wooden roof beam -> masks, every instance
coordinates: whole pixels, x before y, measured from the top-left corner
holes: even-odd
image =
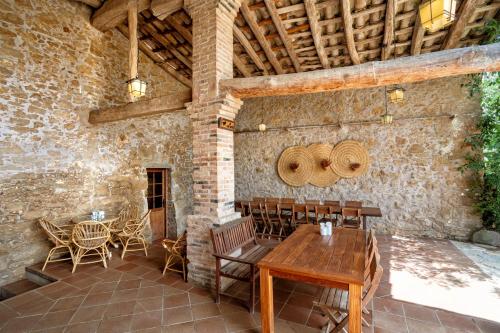
[[[353,21],[351,13],[350,2],[349,0],[340,0],[341,4],[341,11],[343,19],[344,24],[344,28],[345,38],[348,50],[351,60],[353,64],[360,64],[360,60],[355,44],[353,28]]]
[[[221,87],[236,97],[241,98],[311,93],[349,89],[359,89],[398,84],[410,83],[452,76],[484,72],[495,72],[500,70],[500,43],[458,49],[454,49],[379,62],[371,62],[353,66],[309,72],[238,79],[222,80]]]
[[[252,46],[248,39],[247,39],[242,31],[234,24],[233,27],[233,34],[238,40],[247,53],[250,57],[254,63],[260,70],[264,72],[264,75],[268,75],[268,72],[263,62]]]
[[[457,13],[455,22],[451,26],[445,39],[442,45],[442,50],[454,48],[457,46],[470,19],[474,13],[476,7],[478,6],[479,2],[478,0],[463,0]]]
[[[381,55],[381,60],[385,60],[389,59],[391,53],[393,40],[394,40],[394,32],[395,26],[394,28],[395,6],[395,0],[387,0],[386,10],[385,17],[385,27],[383,43],[383,47]]]
[[[147,100],[143,100],[118,106],[100,110],[92,110],[89,114],[89,123],[94,124],[98,124],[122,120],[132,118],[150,116],[163,113],[177,111],[185,109],[185,103],[191,102],[191,91],[179,94],[179,93],[165,95],[160,97],[154,98]]]
[[[318,55],[323,68],[330,68],[330,64],[326,53],[323,46],[322,39],[322,29],[319,25],[319,21],[320,17],[318,12],[315,6],[315,0],[304,0],[305,7],[309,21],[310,29],[311,27],[311,32]]]
[[[260,45],[266,54],[267,58],[273,67],[277,74],[283,74],[284,72],[281,65],[271,47],[260,28],[247,4],[244,1],[241,5],[240,10],[245,20],[249,26]]]
[[[151,0],[151,10],[154,16],[158,17],[160,20],[164,20],[167,17],[179,10],[183,8],[184,4],[184,0]]]
[[[418,13],[417,15],[414,26],[411,45],[410,51],[411,55],[420,55],[422,46],[423,42],[423,38],[425,33],[425,30],[421,23],[420,16]]]
[[[292,41],[289,36],[287,31],[282,23],[281,19],[277,13],[277,9],[275,5],[274,0],[265,0],[266,7],[277,30],[279,34],[289,56],[291,60],[296,72],[300,72],[302,71],[300,62],[294,49]]]
[[[104,32],[117,26],[121,23],[126,20],[128,13],[128,4],[129,0],[107,0],[99,9],[95,11],[91,17],[90,21],[92,25],[100,31]],[[138,11],[139,13],[149,8],[151,4],[151,0],[138,0]]]
[[[251,72],[249,71],[247,67],[241,59],[236,53],[233,53],[233,62],[234,64],[237,68],[245,77],[249,77],[251,76]]]
[[[102,1],[100,0],[77,0],[75,1],[83,3],[93,8],[98,8],[102,5]]]

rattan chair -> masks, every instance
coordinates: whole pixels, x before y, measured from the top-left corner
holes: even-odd
[[[70,226],[57,226],[52,222],[43,218],[38,221],[40,225],[43,229],[47,235],[49,239],[54,245],[50,250],[48,254],[45,262],[42,268],[43,272],[47,264],[51,262],[56,262],[70,260],[74,261],[73,254],[73,245],[71,239],[71,235]],[[65,257],[69,253],[70,257]]]
[[[82,264],[86,264],[102,262],[104,267],[107,268],[107,262],[106,262],[108,254],[107,243],[110,238],[110,233],[108,228],[104,224],[93,221],[86,221],[76,224],[72,233],[72,241],[76,248],[74,253],[73,268],[72,272],[75,272],[77,265]],[[87,258],[91,257],[95,259],[81,261],[83,258]]]
[[[183,273],[183,278],[187,283],[187,263],[188,263],[186,250],[187,242],[187,232],[185,232],[176,240],[163,239],[162,246],[166,249],[165,260],[165,266],[163,272],[163,276],[167,270],[178,272]],[[180,263],[182,266],[182,270],[175,268],[175,265]]]
[[[146,242],[144,236],[144,230],[150,214],[151,210],[147,210],[149,211],[140,219],[132,220],[127,221],[125,226],[122,232],[117,235],[123,247],[121,258],[123,259],[126,252],[140,251],[144,250],[146,257],[147,255],[147,247]]]
[[[139,214],[138,207],[134,205],[129,205],[122,209],[118,215],[118,219],[112,222],[109,228],[111,236],[110,242],[116,249],[118,246],[119,237],[118,235],[122,232],[125,227],[126,223],[131,220],[136,220],[139,218]]]
[[[324,327],[324,332],[340,332],[348,322],[349,318],[349,301],[349,291],[335,288],[324,288],[319,301],[312,303],[321,310],[329,319],[327,326]],[[384,270],[380,264],[380,256],[376,244],[375,238],[373,238],[372,245],[367,254],[370,258],[365,267],[365,278],[362,299],[362,308],[364,313],[366,313],[365,307],[372,299],[379,285]],[[370,326],[363,317],[362,321],[365,326]],[[333,330],[330,329],[333,323]]]

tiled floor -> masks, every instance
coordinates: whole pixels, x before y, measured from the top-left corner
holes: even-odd
[[[223,297],[220,304],[214,304],[213,299],[208,291],[183,281],[178,274],[161,275],[163,253],[161,248],[153,247],[148,258],[140,254],[128,255],[123,262],[115,252],[108,269],[98,265],[80,266],[72,276],[69,264],[56,264],[49,266],[45,273],[57,277],[59,281],[0,303],[0,332],[173,332],[177,333],[190,332],[259,332],[259,314],[250,315],[239,299],[245,299],[249,292],[244,284],[233,285],[229,291],[234,297]],[[500,323],[457,313],[464,312],[461,306],[454,309],[454,304],[462,304],[462,293],[471,282],[488,284],[488,276],[483,273],[448,241],[404,239],[379,236],[379,247],[384,268],[384,278],[372,304],[373,312],[367,319],[375,325],[369,328],[364,328],[364,332],[447,333],[500,333]],[[274,292],[277,332],[317,332],[326,320],[311,305],[320,292],[318,287],[276,279]],[[482,310],[486,318],[496,311],[500,319],[500,303],[493,309],[488,309],[495,300],[484,288],[480,292],[464,301],[480,306],[486,298],[488,307]],[[433,293],[421,295],[422,279]],[[442,304],[453,312],[431,307]],[[450,298],[446,304],[439,299],[443,294]],[[500,302],[498,287],[495,291],[496,302]],[[460,274],[465,274],[470,280],[459,279]]]

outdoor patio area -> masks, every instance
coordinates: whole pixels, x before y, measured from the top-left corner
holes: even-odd
[[[184,283],[180,274],[169,273],[163,277],[161,273],[163,262],[163,249],[155,244],[146,258],[142,255],[129,255],[122,261],[115,250],[108,270],[97,264],[78,267],[76,273],[71,275],[71,264],[51,264],[44,273],[59,280],[58,281],[0,303],[0,332],[173,332],[177,333],[192,332],[208,333],[229,332],[260,332],[260,313],[251,314],[239,299],[247,300],[248,285],[233,284],[228,292],[236,297],[224,296],[219,305],[215,304],[210,292],[189,283]],[[449,241],[378,236],[384,271],[383,279],[372,305],[371,328],[363,327],[363,332],[414,333],[497,333],[500,329],[500,322],[494,322],[498,317],[499,281],[487,275]],[[319,287],[280,279],[275,281],[275,294],[276,332],[319,332],[319,328],[325,324],[325,319],[311,304],[318,297]],[[29,270],[39,271],[41,265],[34,265]]]

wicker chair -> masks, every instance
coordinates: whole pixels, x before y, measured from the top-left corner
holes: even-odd
[[[176,240],[163,239],[162,246],[166,249],[165,260],[165,266],[163,272],[163,276],[167,270],[183,273],[183,278],[187,283],[187,263],[188,263],[186,250],[187,242],[187,232],[185,232]],[[174,266],[179,263],[182,265],[182,270],[174,268]]]
[[[127,251],[131,252],[136,251],[140,251],[144,250],[146,257],[147,255],[147,247],[146,242],[144,236],[144,230],[150,214],[151,210],[147,210],[149,211],[140,219],[131,220],[127,221],[123,231],[118,234],[118,238],[120,241],[123,247],[121,258],[123,259]]]
[[[129,205],[122,209],[118,215],[118,219],[113,222],[109,227],[111,236],[110,242],[116,249],[118,246],[119,237],[118,235],[122,232],[125,227],[126,223],[131,220],[136,220],[139,218],[139,214],[138,207],[134,205]]]
[[[93,221],[85,221],[79,223],[73,228],[72,239],[76,249],[74,256],[72,273],[75,272],[77,265],[82,264],[86,264],[102,262],[104,267],[107,268],[107,264],[106,260],[108,255],[107,243],[110,238],[110,233],[108,228],[104,224]],[[82,261],[82,259],[87,257],[91,257],[95,258],[88,261]],[[95,259],[96,255],[99,258]]]
[[[57,226],[52,222],[42,218],[38,221],[40,225],[43,229],[47,235],[49,239],[54,245],[50,250],[48,254],[45,262],[42,268],[43,272],[46,266],[49,262],[56,262],[70,260],[74,261],[73,252],[73,246],[71,240],[71,235],[70,226]],[[65,257],[68,253],[71,254],[69,258]]]

